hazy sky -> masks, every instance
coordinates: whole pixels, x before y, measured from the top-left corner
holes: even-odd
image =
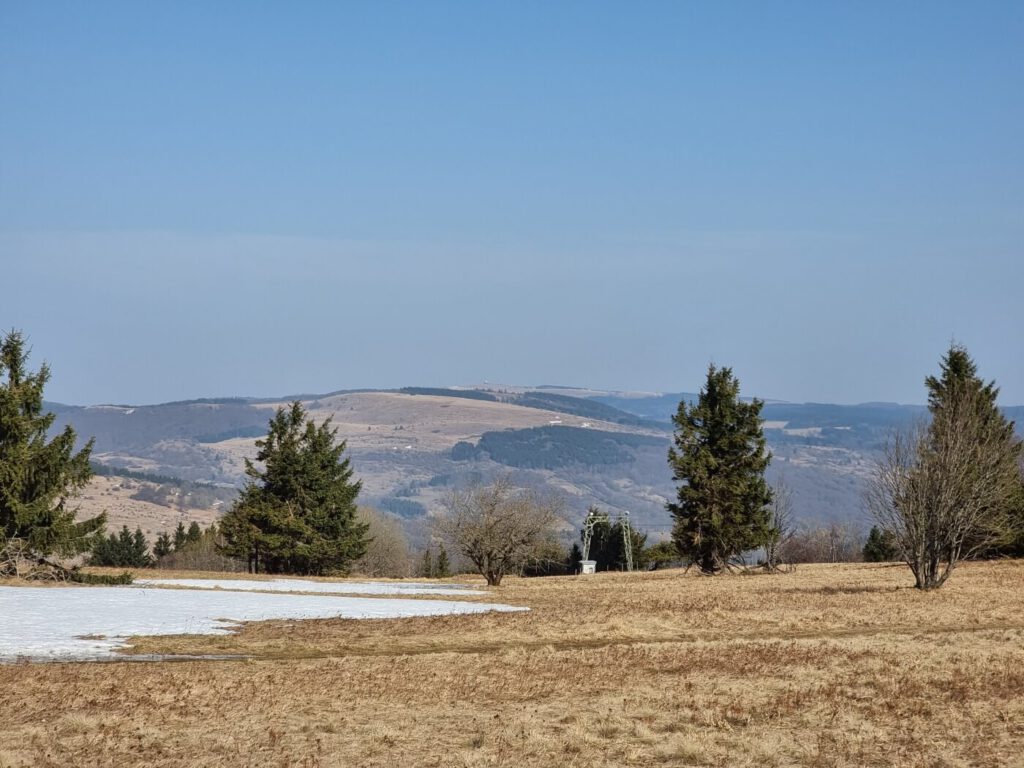
[[[669,391],[696,390],[710,361],[734,367],[746,394],[793,400],[923,402],[923,383],[953,336],[968,346],[985,376],[998,379],[1006,404],[1024,401],[1024,2],[620,2],[31,3],[0,2],[0,328],[22,328],[54,370],[48,398],[72,403],[145,403],[202,396],[269,395],[351,388],[503,382]]]

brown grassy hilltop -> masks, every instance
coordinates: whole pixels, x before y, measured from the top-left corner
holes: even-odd
[[[151,542],[161,532],[171,533],[180,522],[187,526],[194,521],[205,528],[218,519],[222,505],[197,508],[187,506],[183,508],[133,498],[141,487],[154,487],[155,484],[118,476],[94,476],[78,498],[73,501],[78,508],[77,519],[86,519],[106,511],[107,517],[107,530],[117,532],[124,524],[133,530],[139,526]]]
[[[245,654],[247,660],[19,665],[0,667],[0,765],[7,766],[680,766],[1013,766],[1024,762],[1024,562],[966,564],[941,591],[917,593],[906,567],[882,565],[801,566],[794,574],[706,578],[678,571],[539,579],[511,579],[484,599],[531,607],[528,613],[373,621],[331,620],[252,623],[236,635],[148,638],[136,642],[135,653]]]

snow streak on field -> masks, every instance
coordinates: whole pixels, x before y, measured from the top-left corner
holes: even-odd
[[[485,592],[451,584],[432,584],[408,582],[324,582],[290,579],[256,580],[224,579],[141,579],[136,581],[135,585],[148,586],[186,587],[197,589],[219,589],[237,591],[307,592],[339,594],[381,595],[437,595],[464,596],[485,595]]]
[[[150,589],[134,587],[0,587],[0,663],[24,658],[54,661],[112,658],[132,635],[225,634],[238,622],[277,619],[346,618],[394,618],[522,610],[513,606],[453,601],[263,593],[222,589]],[[302,585],[335,586],[319,582],[289,582]]]

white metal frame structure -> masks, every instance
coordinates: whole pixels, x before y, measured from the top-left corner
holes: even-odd
[[[611,519],[609,513],[589,511],[584,523],[583,536],[582,561],[590,560],[589,555],[595,526],[599,523],[606,523],[611,524]],[[634,568],[632,545],[632,534],[628,511],[616,519],[622,526],[627,571],[632,572]]]

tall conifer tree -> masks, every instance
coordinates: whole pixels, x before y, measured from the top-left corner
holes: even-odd
[[[222,548],[229,555],[248,559],[252,570],[320,575],[347,571],[350,563],[365,553],[367,525],[356,519],[356,500],[362,484],[354,479],[344,440],[337,441],[337,431],[328,419],[318,426],[309,418],[300,402],[295,401],[288,408],[280,407],[270,422],[267,438],[257,441],[257,463],[246,459],[246,472],[250,479],[237,502],[222,522],[220,530],[225,542]]]
[[[743,552],[762,545],[770,531],[772,491],[763,477],[771,457],[767,451],[760,414],[763,403],[756,399],[748,403],[740,401],[739,383],[729,368],[717,368],[711,365],[697,402],[691,406],[682,400],[673,419],[676,428],[673,445],[669,451],[669,463],[678,486],[676,502],[666,505],[674,519],[673,538],[681,555],[694,563],[705,573],[718,573]]]
[[[56,416],[43,410],[43,391],[51,373],[45,362],[35,374],[26,371],[28,355],[24,335],[12,330],[0,342],[0,549],[6,549],[8,563],[15,554],[41,563],[50,556],[69,557],[89,551],[102,533],[106,520],[105,513],[81,522],[75,522],[76,509],[71,502],[92,476],[89,459],[93,443],[91,439],[80,451],[75,452],[76,434],[69,426],[50,441],[46,436]]]
[[[1002,452],[1001,480],[991,481],[973,489],[962,485],[957,491],[985,498],[990,508],[982,517],[992,522],[991,526],[982,526],[978,534],[993,541],[992,550],[982,550],[980,554],[1002,551],[1013,554],[1024,538],[1024,496],[1020,465],[1024,445],[1015,433],[1015,423],[1007,418],[997,405],[999,390],[994,381],[985,382],[977,373],[977,367],[964,345],[953,343],[940,362],[940,376],[927,376],[925,383],[928,390],[928,407],[932,417],[923,449],[925,457],[930,459],[948,452],[952,442],[964,436],[947,434],[949,424],[956,424],[961,433],[964,427],[972,432],[972,438],[979,443],[984,440],[1005,446],[1006,450]],[[973,408],[975,418],[949,418],[953,415],[945,412],[966,407]],[[969,550],[972,543],[969,537],[965,542]]]

